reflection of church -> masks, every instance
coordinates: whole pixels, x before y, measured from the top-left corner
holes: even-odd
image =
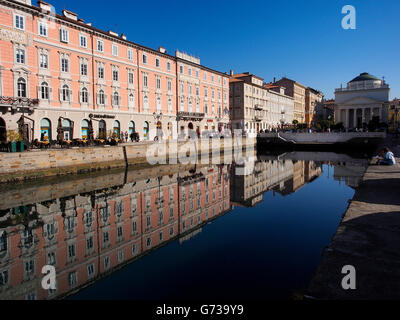
[[[363,179],[366,169],[367,165],[367,161],[361,162],[357,163],[358,162],[350,163],[342,162],[344,163],[338,163],[334,165],[334,179],[338,181],[343,182],[347,185],[355,189],[359,186]]]
[[[186,241],[200,232],[201,228],[210,221],[225,214],[231,210],[230,197],[230,169],[225,166],[212,166],[185,171],[190,167],[178,167],[167,170],[168,175],[158,177],[154,169],[110,174],[98,177],[73,179],[50,185],[27,186],[22,190],[8,190],[0,195],[0,299],[46,299],[59,298],[90,284],[112,273],[152,251],[174,240]],[[48,292],[41,289],[41,270],[44,265],[55,265],[57,272],[57,290]]]

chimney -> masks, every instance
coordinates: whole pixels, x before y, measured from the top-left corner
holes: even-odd
[[[65,17],[72,20],[77,21],[78,21],[78,15],[75,13],[68,10],[65,10],[65,8],[62,12],[64,17]]]
[[[117,33],[113,31],[109,30],[108,33],[109,34],[113,36],[118,37],[119,36],[118,33]]]
[[[51,12],[51,5],[43,1],[38,1],[38,4],[41,9],[48,12]]]
[[[277,83],[276,82],[276,77],[274,77],[273,80],[273,84]]]
[[[159,50],[160,53],[166,53],[166,49],[164,47],[160,46],[158,50]]]
[[[231,68],[230,73],[231,78],[234,74],[234,72]]]
[[[126,35],[122,33],[120,37],[124,40],[128,40],[127,39]]]

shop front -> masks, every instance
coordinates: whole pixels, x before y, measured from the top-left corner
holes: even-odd
[[[178,115],[179,126],[180,128],[179,138],[182,139],[189,137],[201,137],[201,122],[204,120],[205,114],[203,113],[181,112],[179,112]]]
[[[45,118],[40,121],[40,140],[41,142],[50,141],[52,140],[52,133],[51,122],[49,119]]]
[[[121,139],[121,126],[119,121],[117,120],[114,121],[113,130],[114,135],[117,139]]]
[[[82,121],[81,130],[81,136],[82,140],[89,140],[89,121],[85,120]]]
[[[73,140],[73,122],[69,119],[62,119],[62,130],[63,140],[65,141],[69,141]]]

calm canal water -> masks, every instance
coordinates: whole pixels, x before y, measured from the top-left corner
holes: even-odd
[[[78,176],[70,179],[9,186],[3,186],[0,198],[0,299],[52,299],[57,298],[82,299],[189,300],[220,299],[252,300],[263,299],[291,299],[304,293],[321,259],[321,254],[334,235],[366,167],[366,161],[344,155],[309,153],[288,153],[279,157],[266,155],[247,161],[245,167],[219,165],[204,167],[175,167],[103,174],[96,176]],[[55,265],[57,273],[57,290],[44,291],[41,287],[41,269],[46,264]]]

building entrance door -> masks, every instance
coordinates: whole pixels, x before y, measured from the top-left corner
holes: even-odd
[[[0,117],[0,142],[6,142],[7,138],[7,133],[5,120],[4,119]]]
[[[99,139],[106,140],[107,138],[106,124],[104,120],[101,120],[99,123]]]

